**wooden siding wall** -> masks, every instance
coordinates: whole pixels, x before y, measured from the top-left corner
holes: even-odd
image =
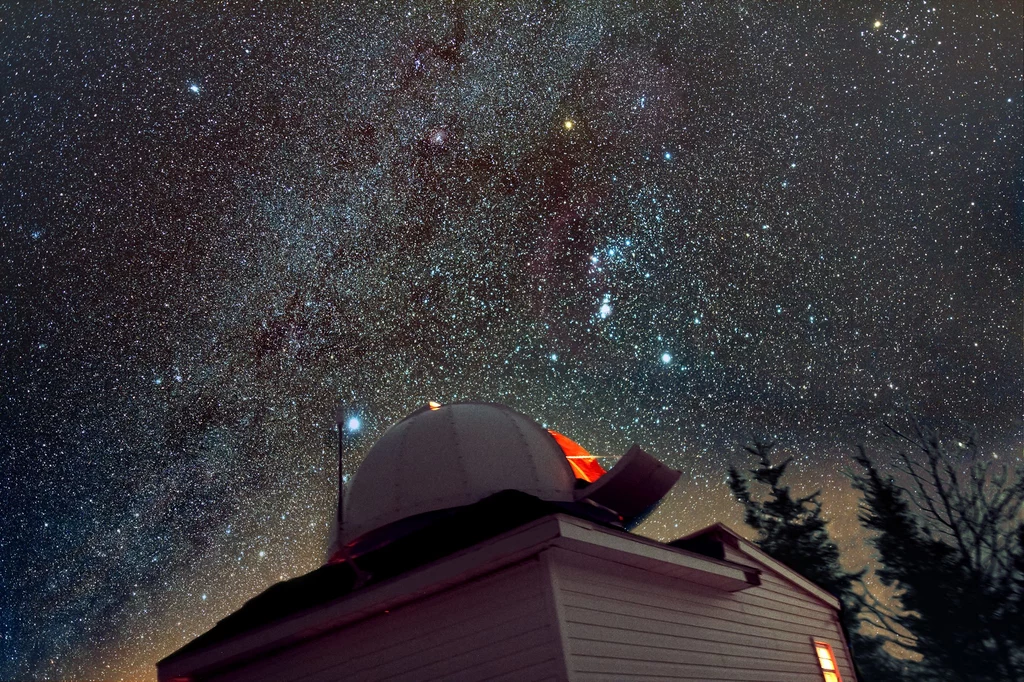
[[[823,682],[811,638],[829,642],[836,654],[844,682],[856,682],[831,608],[768,571],[762,574],[763,585],[735,593],[718,592],[681,580],[598,559],[557,550],[552,562],[556,599],[563,614],[571,680],[581,682],[659,680],[790,682]]]
[[[784,597],[790,594],[794,597],[828,609],[828,613],[836,613],[829,607],[823,604],[817,599],[797,587],[780,575],[749,557],[738,549],[725,545],[725,558],[730,561],[762,570],[761,578],[762,586],[754,589],[760,589],[767,593]],[[815,639],[827,642],[831,645],[844,682],[856,682],[851,659],[845,642],[842,636],[840,626],[837,620],[831,633],[820,636],[815,635]],[[837,613],[834,617],[839,618]]]
[[[208,679],[217,682],[279,682],[382,681],[386,680],[466,682],[486,679],[519,682],[564,679],[564,662],[554,618],[554,604],[547,570],[536,557],[529,561],[379,615]]]

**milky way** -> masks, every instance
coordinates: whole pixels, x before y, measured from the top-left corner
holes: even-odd
[[[325,2],[287,11],[270,3],[14,3],[0,16],[0,340],[3,356],[0,408],[0,679],[153,678],[153,664],[275,581],[303,573],[322,562],[336,491],[334,411],[339,402],[363,425],[351,444],[350,470],[386,426],[428,400],[504,402],[570,436],[611,464],[634,441],[684,471],[684,481],[641,531],[664,540],[719,519],[740,522],[722,481],[744,438],[771,433],[796,457],[794,483],[825,490],[825,509],[852,565],[869,558],[856,541],[855,498],[840,472],[853,446],[894,411],[976,426],[990,453],[1021,457],[1024,362],[1022,355],[1022,20],[1020,3],[654,3],[369,3]]]

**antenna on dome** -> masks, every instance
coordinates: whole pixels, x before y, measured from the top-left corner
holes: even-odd
[[[349,554],[348,550],[342,543],[342,532],[344,521],[344,435],[346,430],[354,433],[359,431],[362,426],[360,418],[354,415],[346,418],[344,404],[339,404],[336,411],[336,425],[338,432],[338,485],[337,518],[335,526],[335,534],[328,552],[328,563],[338,560],[346,562],[354,572],[354,588],[362,586],[370,580],[371,575],[360,568]]]
[[[343,407],[340,403],[336,411],[336,424],[338,432],[338,488],[337,511],[337,530],[339,538],[343,522],[344,500],[344,412]]]
[[[344,501],[344,431],[358,432],[362,426],[359,417],[353,416],[346,419],[344,406],[340,403],[336,411],[336,424],[338,432],[338,490],[337,513],[337,525],[339,539],[343,525]]]

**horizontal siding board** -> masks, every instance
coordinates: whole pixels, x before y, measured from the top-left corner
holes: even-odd
[[[405,680],[433,680],[482,679],[521,670],[520,680],[542,679],[555,673],[555,647],[551,639],[551,626],[542,591],[542,581],[549,578],[537,561],[529,561],[375,616],[209,678],[210,682],[314,682],[400,679]]]
[[[495,674],[513,665],[523,666],[536,660],[530,653],[536,654],[542,660],[547,660],[555,654],[547,628],[536,628],[531,631],[514,633],[507,639],[493,639],[474,642],[473,648],[457,647],[441,649],[441,654],[447,652],[448,656],[441,656],[431,664],[416,668],[406,666],[391,673],[382,670],[377,678],[399,680],[412,679],[433,680],[438,679],[449,680],[486,677],[480,670],[491,670],[490,674]],[[509,647],[509,641],[514,641],[516,647]],[[494,668],[495,662],[500,662],[500,668]]]
[[[802,657],[796,657],[789,660],[781,660],[757,655],[757,650],[746,650],[743,655],[729,655],[707,650],[690,650],[643,645],[593,641],[582,642],[573,641],[572,652],[582,658],[593,656],[627,660],[637,658],[645,661],[667,663],[685,667],[698,666],[770,670],[778,672],[816,672],[815,662],[810,653]]]
[[[373,659],[391,661],[407,658],[428,655],[438,647],[450,642],[452,646],[464,643],[462,638],[469,638],[486,633],[521,631],[535,626],[535,614],[540,597],[535,594],[510,604],[492,603],[483,602],[493,611],[488,612],[477,609],[460,609],[458,604],[452,604],[460,617],[456,623],[443,614],[431,614],[422,619],[434,625],[422,633],[412,634],[408,637],[382,636],[382,629],[399,630],[404,625],[399,617],[396,627],[389,627],[388,622],[394,620],[394,616],[401,616],[401,612],[378,616],[381,622],[368,622],[365,630],[358,639],[348,640],[343,637],[337,638],[348,654],[346,665],[354,672],[374,665]],[[316,657],[322,659],[334,659],[337,655],[329,652]]]
[[[760,576],[762,585],[774,592],[790,595],[807,602],[831,608],[831,606],[809,592],[800,587],[791,581],[775,573],[770,569],[764,568]]]
[[[570,629],[574,650],[579,642],[579,653],[585,654],[590,641],[601,641],[611,643],[693,651],[712,652],[726,656],[747,657],[762,657],[767,659],[798,662],[806,660],[809,653],[809,645],[784,640],[752,643],[755,635],[735,634],[731,637],[725,637],[732,633],[691,626],[677,626],[676,633],[672,635],[635,630],[574,623]]]
[[[804,608],[817,609],[830,609],[832,607],[788,585],[777,584],[770,581],[763,581],[761,585],[753,589],[756,593],[764,598],[773,600],[777,602],[797,604]]]
[[[634,672],[628,673],[609,674],[578,671],[574,672],[574,682],[665,682],[669,680],[681,680],[697,682],[730,682],[734,678],[707,677],[708,673],[703,671],[687,671],[683,670],[659,674]],[[797,675],[764,673],[749,679],[755,682],[822,682],[821,673],[811,675],[803,674]]]
[[[429,680],[444,680],[444,682],[477,682],[513,671],[519,674],[516,679],[522,680],[522,670],[534,666],[535,661],[554,663],[555,650],[546,631],[537,631],[534,635],[523,640],[533,642],[531,646],[510,651],[508,646],[494,648],[490,650],[481,650],[472,660],[466,657],[458,663],[465,665],[461,669],[450,671],[439,668],[432,670],[429,677],[421,678],[414,676],[399,675],[389,679],[401,682],[414,679]]]
[[[402,607],[358,623],[340,632],[332,633],[284,651],[274,658],[273,664],[256,666],[238,679],[248,682],[273,682],[289,669],[295,680],[303,680],[335,665],[340,657],[344,657],[346,668],[353,674],[402,658],[406,659],[418,656],[432,656],[431,650],[447,641],[457,639],[461,633],[476,633],[496,622],[502,623],[519,618],[529,619],[538,607],[540,593],[536,584],[524,587],[514,584],[499,593],[485,584],[468,589],[465,594],[453,593],[448,600],[434,598],[430,604],[415,604],[417,622],[431,622],[434,626],[422,632],[396,637],[405,624],[406,611]],[[486,603],[486,609],[478,608]]]
[[[816,610],[790,607],[785,610],[776,607],[773,602],[764,599],[755,594],[746,594],[758,588],[736,593],[708,592],[681,582],[673,588],[653,581],[646,584],[630,580],[596,581],[586,584],[582,581],[576,580],[562,588],[568,593],[586,596],[590,595],[601,596],[608,594],[628,595],[628,599],[655,607],[664,606],[667,599],[674,604],[684,602],[694,605],[683,609],[699,612],[703,609],[720,610],[736,614],[743,614],[748,617],[737,616],[741,621],[748,622],[750,616],[791,623],[802,624],[808,627],[819,628],[832,621],[834,612],[828,607],[822,604]]]
[[[794,637],[790,632],[769,630],[755,626],[744,625],[723,619],[702,619],[677,616],[661,620],[655,619],[644,613],[633,614],[611,613],[582,608],[578,610],[574,608],[569,613],[568,621],[572,624],[593,624],[606,627],[630,627],[639,632],[664,633],[674,631],[675,626],[686,624],[707,630],[709,636],[717,636],[724,642],[731,633],[749,642],[754,637],[765,640],[766,645],[775,647],[783,643],[794,644]],[[800,639],[800,647],[806,641],[806,636]]]
[[[691,584],[690,591],[695,595],[714,595],[718,599],[726,598],[733,603],[740,604],[748,603],[793,613],[794,615],[832,613],[831,607],[810,597],[806,598],[793,588],[756,586],[735,593],[710,592],[705,588]],[[573,573],[567,581],[568,585],[602,586],[616,588],[638,585],[635,581],[615,576],[585,577],[580,573]],[[683,585],[679,580],[657,576],[661,580],[649,579],[641,583],[646,590],[654,591],[658,585],[663,585],[666,591],[674,594],[678,592]]]
[[[686,592],[670,599],[660,594],[652,596],[633,590],[620,590],[600,595],[566,589],[562,592],[567,605],[606,609],[610,613],[621,613],[623,603],[648,609],[664,618],[669,614],[683,612],[693,615],[786,631],[798,631],[808,635],[830,627],[828,616],[823,614],[818,618],[801,618],[750,605],[738,605],[725,600],[718,602],[696,598]]]
[[[777,602],[766,600],[757,587],[734,593],[713,591],[678,580],[656,576],[646,577],[642,580],[631,579],[622,574],[593,577],[580,572],[573,572],[565,583],[565,591],[600,594],[597,588],[602,587],[608,592],[625,591],[655,606],[665,596],[748,614],[782,620],[813,623],[830,620],[833,612],[830,607],[819,602],[815,609],[802,604],[787,603],[784,610]]]
[[[560,678],[551,674],[553,662],[547,660],[516,670],[504,671],[498,674],[484,678],[488,682],[560,682]]]
[[[768,586],[761,585],[746,591],[758,600],[762,600],[774,606],[782,604],[805,610],[823,613],[836,613],[832,607],[819,601],[802,598],[790,592],[775,590]]]
[[[728,594],[729,601],[739,604],[753,604],[793,613],[794,615],[832,613],[831,607],[810,597],[805,597],[792,587],[769,586],[761,585],[732,593],[713,593],[724,597]],[[607,581],[597,578],[591,580],[588,585],[605,585],[611,587],[627,586],[636,582],[609,577]],[[681,584],[661,583],[654,581],[646,581],[643,586],[655,589],[656,585],[663,584],[668,592],[675,593],[680,590]],[[711,594],[699,586],[693,585],[691,591],[696,595]]]
[[[599,560],[594,560],[592,566],[588,566],[582,561],[573,561],[560,565],[561,576],[567,584],[594,585],[598,584],[614,586],[625,585],[662,586],[674,592],[688,584],[692,592],[706,594],[740,596],[750,591],[760,589],[760,587],[753,587],[730,593],[689,582],[684,578],[655,574],[627,566]],[[831,608],[820,602],[812,602],[826,609]],[[780,581],[779,586],[784,585]]]
[[[711,682],[741,681],[758,682],[821,682],[821,673],[812,668],[807,672],[775,671],[759,667],[755,669],[747,668],[712,666],[691,666],[681,667],[677,664],[642,660],[590,656],[573,658],[573,672],[586,673],[590,672],[605,675],[613,675],[622,680],[627,680],[634,676],[661,676],[667,679],[693,679]]]
[[[543,630],[537,630],[527,636],[519,639],[515,648],[511,649],[502,640],[467,651],[445,649],[441,652],[449,654],[424,665],[379,669],[351,675],[345,667],[325,672],[323,677],[310,678],[309,682],[326,682],[339,679],[373,682],[392,680],[404,682],[426,682],[436,680],[452,682],[458,679],[481,679],[488,676],[487,668],[491,667],[490,676],[499,673],[510,667],[524,668],[549,659],[554,652],[543,637],[547,633]],[[501,665],[499,669],[492,668],[496,661]]]
[[[829,606],[809,592],[767,566],[762,565],[737,549],[726,546],[725,559],[743,565],[760,569],[762,572],[760,577],[763,585],[781,586],[784,592],[798,598],[820,605]]]
[[[386,642],[380,640],[380,629],[398,626],[414,615],[416,620],[433,623],[429,631],[417,634],[414,639],[418,642],[422,639],[424,646],[431,646],[448,632],[471,632],[487,625],[512,619],[533,613],[530,609],[542,598],[537,590],[517,590],[514,594],[504,595],[488,594],[464,595],[453,595],[450,600],[435,603],[420,609],[415,604],[411,606],[412,613],[405,607],[393,610],[388,615],[383,613],[343,631],[345,644],[354,651],[367,647],[378,648],[383,651],[394,649],[409,651],[417,650],[410,641],[389,638]],[[387,621],[397,621],[390,625]]]
[[[816,605],[792,599],[786,599],[781,595],[774,595],[757,587],[753,587],[735,595],[735,602],[743,604],[748,604],[801,617],[819,618],[823,616],[829,619],[834,611],[829,607],[821,604]]]
[[[543,605],[537,600],[518,605],[524,612],[511,619],[500,618],[480,619],[479,628],[467,630],[462,628],[440,627],[431,631],[429,635],[412,640],[409,651],[403,651],[400,645],[389,647],[359,656],[353,656],[346,661],[345,668],[347,673],[356,674],[366,671],[373,671],[382,676],[389,675],[391,669],[408,670],[432,663],[450,661],[450,651],[477,651],[497,641],[504,644],[504,640],[531,633],[537,629],[536,611]],[[353,652],[358,650],[350,647]]]
[[[834,609],[802,588],[750,560],[743,563],[762,570],[763,584],[731,594],[697,585],[680,578],[672,578],[597,559],[563,556],[556,564],[574,681],[607,680],[671,679],[735,682],[821,682],[821,674],[811,641],[813,637],[832,644],[844,681],[853,682]]]

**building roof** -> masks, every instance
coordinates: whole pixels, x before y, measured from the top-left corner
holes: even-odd
[[[609,472],[594,463],[577,479],[569,457],[591,464],[592,457],[576,444],[507,407],[494,404],[465,403],[442,406],[433,403],[391,427],[369,451],[348,492],[342,526],[328,563],[312,572],[274,585],[158,664],[161,680],[188,680],[287,647],[538,555],[575,557],[585,562],[609,561],[684,580],[715,591],[737,592],[759,584],[762,566],[778,574],[836,610],[840,606],[834,597],[771,557],[723,524],[715,524],[667,544],[625,532],[647,514],[678,480],[680,474],[634,445]]]
[[[724,542],[735,548],[742,554],[770,569],[798,587],[837,610],[840,609],[840,602],[835,596],[768,554],[725,524],[719,522],[689,534],[668,544],[696,551],[702,542]]]
[[[614,518],[603,514],[600,509],[574,503],[550,503],[520,491],[506,490],[474,504],[429,515],[429,522],[359,556],[358,561],[330,563],[302,576],[274,584],[218,623],[215,627],[180,649],[175,655],[206,647],[252,629],[347,595],[358,588],[371,586],[547,515],[566,512],[610,525]]]
[[[545,502],[516,491],[507,491],[461,510],[357,560],[360,568],[373,575],[365,589],[355,589],[359,581],[353,568],[346,563],[329,564],[304,576],[272,586],[212,629],[158,663],[162,679],[200,675],[312,637],[513,564],[551,547],[604,559],[687,580],[719,591],[740,591],[759,584],[757,569],[670,546],[567,513],[576,507]]]

